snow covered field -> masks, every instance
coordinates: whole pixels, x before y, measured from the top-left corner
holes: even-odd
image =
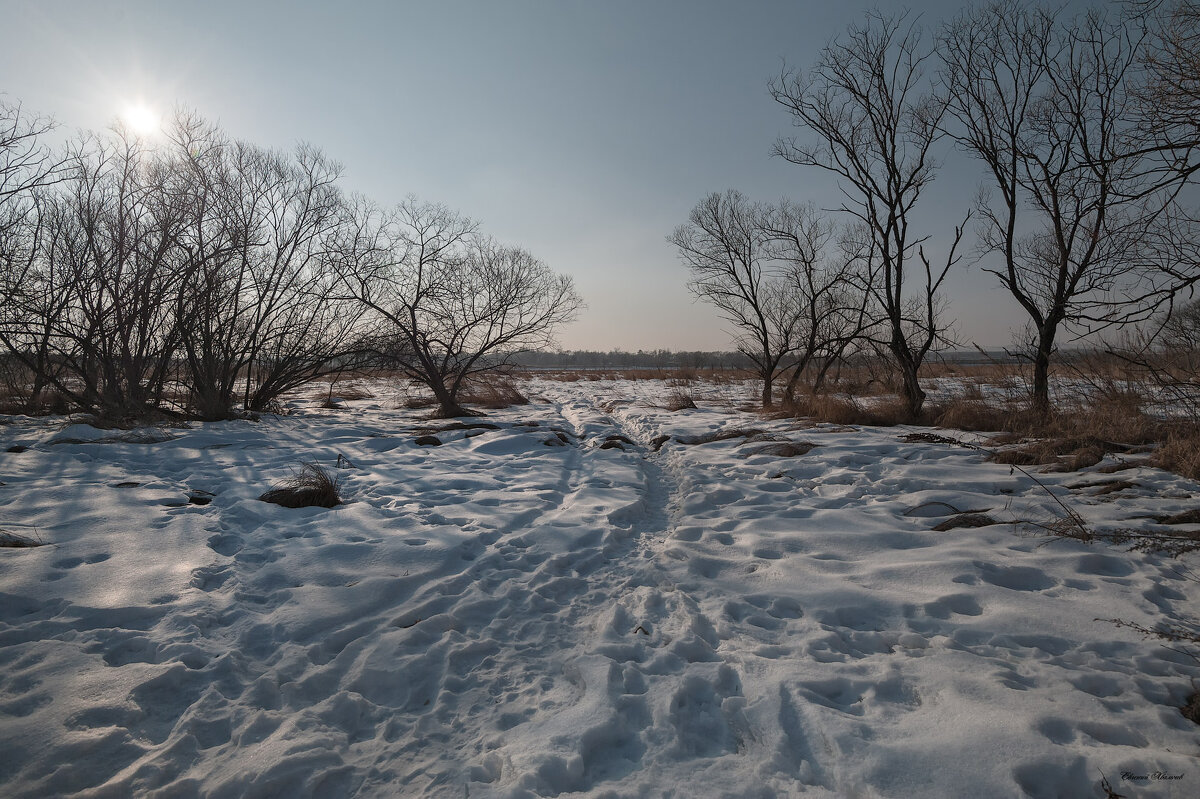
[[[1194,659],[1102,619],[1118,618],[1148,626],[1200,617],[1193,555],[1179,561],[1043,537],[1018,519],[1049,522],[1057,505],[1032,479],[964,448],[903,438],[912,428],[844,428],[760,419],[721,402],[673,413],[652,406],[669,389],[657,381],[560,383],[534,381],[526,392],[544,400],[474,419],[499,426],[437,433],[441,446],[417,446],[422,411],[397,410],[386,392],[331,412],[297,399],[294,415],[200,425],[128,442],[110,431],[21,418],[0,426],[0,460],[0,528],[42,538],[51,545],[0,552],[0,796],[439,797],[607,796],[684,797],[1102,797],[1101,775],[1123,796],[1200,797],[1199,728],[1179,713],[1200,671]],[[1149,525],[1148,516],[1200,506],[1200,484],[1139,466],[1112,476],[1091,470],[1038,477],[1098,528]],[[335,509],[284,509],[256,497],[306,459],[338,474],[347,503]],[[934,531],[934,525],[966,510],[984,511],[1002,524]],[[765,433],[707,441],[714,432],[748,428]],[[214,494],[210,505],[188,504],[190,490]],[[1119,479],[1136,485],[1108,493],[1098,484]]]

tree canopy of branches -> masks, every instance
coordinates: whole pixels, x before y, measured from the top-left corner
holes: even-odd
[[[944,30],[940,47],[948,83],[953,135],[966,150],[983,162],[994,194],[985,192],[977,206],[982,218],[980,241],[985,253],[1000,257],[1000,266],[991,270],[1028,315],[1032,329],[1033,406],[1042,415],[1049,411],[1049,368],[1057,339],[1064,328],[1081,335],[1147,318],[1171,289],[1169,248],[1155,247],[1175,234],[1161,226],[1171,220],[1180,175],[1164,179],[1157,156],[1144,148],[1139,123],[1141,69],[1146,33],[1137,20],[1115,19],[1097,10],[1071,20],[1017,0],[1004,0],[967,12]]]
[[[38,244],[38,219],[42,210],[35,193],[59,180],[64,161],[44,143],[43,138],[53,127],[51,120],[27,115],[19,105],[0,102],[0,320],[6,315],[22,288],[17,276],[26,271]],[[2,362],[6,380],[14,365],[7,358]],[[36,396],[42,387],[35,385],[30,388]]]
[[[239,397],[246,410],[262,410],[283,393],[309,381],[353,365],[355,327],[362,311],[356,304],[334,298],[335,274],[345,229],[352,224],[352,205],[336,185],[341,169],[313,147],[300,146],[291,157],[229,139],[196,119],[182,119],[172,135],[179,149],[189,154],[179,178],[192,210],[179,244],[186,257],[180,289],[175,296],[175,312],[181,320],[180,344],[194,411],[204,418],[216,418],[228,411]]]
[[[33,387],[52,386],[75,406],[114,420],[142,417],[154,410],[171,410],[212,420],[232,414],[238,384],[247,410],[262,409],[286,390],[343,365],[357,307],[332,303],[331,246],[345,218],[345,200],[334,184],[338,170],[312,148],[301,147],[294,156],[271,153],[224,137],[218,130],[189,115],[181,114],[168,141],[150,143],[118,127],[110,136],[85,136],[71,146],[59,183],[32,195],[39,213],[22,220],[22,237],[33,244],[23,260],[5,262],[3,280],[10,292],[0,323],[0,343],[32,376]]]
[[[390,357],[405,374],[428,387],[437,401],[439,416],[453,417],[473,414],[459,403],[459,393],[471,378],[502,366],[519,352],[552,345],[555,330],[575,317],[582,304],[570,277],[553,273],[548,266],[520,248],[504,246],[480,234],[477,223],[439,204],[422,202],[411,197],[375,222],[366,211],[338,277],[347,297],[363,304],[375,319],[375,350]]]
[[[38,187],[53,183],[62,165],[61,161],[41,139],[54,127],[51,120],[26,114],[20,105],[0,102],[0,207],[15,201]]]
[[[1161,154],[1164,168],[1176,171],[1186,178],[1200,171],[1200,93],[1200,3],[1195,0],[1134,0],[1131,8],[1137,19],[1146,21],[1149,31],[1142,53],[1142,65],[1146,71],[1145,80],[1139,88],[1139,122],[1143,145],[1148,150]]]
[[[945,326],[940,317],[939,291],[949,270],[958,260],[955,253],[964,229],[957,227],[945,260],[935,267],[922,246],[926,239],[910,232],[911,213],[925,187],[933,180],[937,165],[932,152],[947,103],[933,88],[926,72],[932,52],[915,23],[872,11],[864,23],[851,26],[846,34],[823,49],[811,71],[784,73],[770,85],[773,98],[788,111],[794,124],[805,131],[805,136],[778,140],[774,153],[795,164],[825,170],[837,176],[844,199],[841,210],[856,218],[866,238],[862,252],[871,279],[867,287],[882,321],[876,341],[889,352],[902,378],[902,392],[910,415],[919,414],[925,395],[918,381],[919,369],[930,350],[944,340]]]
[[[817,386],[831,362],[840,356],[862,330],[864,318],[861,292],[856,292],[844,264],[829,265],[825,254],[835,230],[813,208],[784,201],[774,205],[754,203],[735,190],[709,195],[693,208],[688,223],[677,228],[669,239],[692,274],[689,287],[697,297],[715,306],[736,331],[735,346],[751,361],[755,375],[761,382],[761,403],[765,409],[773,406],[775,382],[790,370],[785,396],[791,397],[806,367],[817,359],[823,361],[816,382]]]

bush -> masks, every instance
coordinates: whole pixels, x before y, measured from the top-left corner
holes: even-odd
[[[661,407],[666,410],[673,412],[688,409],[693,409],[697,408],[695,403],[690,394],[678,389],[674,389],[667,397]]]
[[[1189,424],[1172,432],[1155,452],[1152,458],[1152,463],[1160,468],[1171,471],[1193,480],[1200,480],[1200,429]]]
[[[511,379],[492,375],[479,378],[465,385],[458,395],[460,403],[466,405],[475,405],[490,409],[496,409],[529,404],[529,399],[519,391]]]
[[[905,404],[899,397],[887,397],[868,404],[851,397],[824,395],[803,395],[785,402],[785,411],[791,415],[812,418],[821,421],[840,425],[894,426],[900,424],[919,423],[928,419],[912,419],[909,415]]]
[[[259,497],[260,500],[289,508],[316,507],[332,508],[342,503],[339,479],[331,475],[315,462],[304,462],[291,477],[273,487]]]
[[[989,404],[980,398],[965,396],[928,408],[937,426],[969,431],[993,432],[998,431],[1010,431],[1019,424],[1022,417],[1020,409],[1010,406],[997,406]]]

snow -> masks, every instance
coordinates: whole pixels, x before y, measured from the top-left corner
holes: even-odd
[[[440,425],[382,399],[348,401],[336,412],[299,397],[288,415],[130,435],[19,417],[0,427],[0,450],[23,444],[28,451],[0,454],[0,528],[40,536],[49,546],[0,551],[0,793],[6,796],[629,796],[1094,797],[1105,775],[1118,794],[1186,797],[1200,795],[1196,726],[1179,713],[1200,668],[1190,656],[1106,620],[1117,618],[1147,626],[1194,620],[1200,591],[1187,556],[1178,560],[1045,537],[1035,525],[1057,518],[1056,495],[1099,529],[1152,525],[1147,516],[1195,508],[1200,485],[1145,466],[1107,473],[1025,475],[965,447],[903,439],[912,428],[849,428],[764,418],[734,409],[729,386],[715,386],[700,408],[672,413],[655,407],[671,389],[658,381],[533,382],[526,388],[535,404],[488,413],[498,428],[440,432],[441,447],[416,445],[417,432]],[[286,509],[256,500],[258,495],[310,459],[337,473],[346,503],[335,508]],[[984,511],[1002,524],[934,532],[935,524],[965,511]],[[1095,484],[1119,478],[1135,487],[1096,496]],[[706,441],[715,432],[749,429],[766,434]],[[188,503],[197,490],[214,495],[206,506]],[[1130,775],[1183,775],[1182,780],[1121,778]]]

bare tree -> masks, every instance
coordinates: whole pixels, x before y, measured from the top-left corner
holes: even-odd
[[[1160,183],[1180,190],[1196,181],[1200,168],[1200,4],[1193,0],[1130,0],[1127,5],[1134,22],[1146,25],[1149,32],[1143,43],[1140,80],[1134,85],[1137,145],[1132,156],[1158,165],[1157,176]],[[1167,299],[1168,311],[1179,292],[1186,290],[1191,295],[1200,279],[1200,214],[1194,204],[1194,192],[1184,201],[1185,193],[1180,193],[1177,202],[1169,206],[1151,244]]]
[[[958,261],[955,252],[963,234],[958,226],[946,258],[935,267],[922,246],[928,238],[915,236],[909,229],[912,211],[925,187],[933,180],[937,165],[932,154],[947,101],[933,90],[925,72],[933,50],[923,42],[919,28],[905,19],[872,12],[864,23],[852,26],[844,36],[825,47],[809,73],[784,73],[770,85],[773,98],[789,112],[795,125],[808,132],[804,138],[779,139],[774,152],[792,163],[823,169],[837,176],[844,199],[841,209],[859,221],[871,239],[865,256],[874,279],[868,289],[882,319],[880,344],[888,350],[901,375],[903,395],[910,415],[918,415],[926,397],[918,381],[919,369],[930,350],[943,341],[946,327],[940,317],[939,291],[950,268]],[[911,279],[915,260],[919,270],[916,282]]]
[[[574,318],[582,304],[569,277],[553,273],[545,264],[519,248],[503,246],[479,234],[477,223],[441,205],[420,202],[410,196],[383,224],[383,231],[373,231],[366,224],[354,235],[355,246],[343,248],[347,259],[338,276],[348,295],[369,309],[381,327],[375,341],[386,343],[388,351],[399,356],[398,365],[410,378],[427,386],[434,393],[442,418],[474,414],[459,403],[459,392],[469,378],[499,368],[520,351],[550,345],[555,329]]]
[[[42,214],[45,204],[38,198],[45,188],[61,178],[64,160],[45,144],[44,137],[55,127],[51,120],[25,114],[20,105],[0,102],[0,326],[11,328],[19,318],[19,309],[31,288],[28,281],[42,232]],[[26,409],[35,411],[49,365],[43,346],[27,365],[12,357],[3,358],[3,371],[10,393],[24,397]]]
[[[794,401],[797,387],[811,368],[816,368],[809,388],[813,393],[820,392],[829,369],[865,336],[875,322],[868,314],[870,275],[865,273],[852,231],[843,231],[836,250],[840,258],[829,256],[830,242],[837,233],[835,226],[813,207],[784,200],[764,207],[759,224],[771,255],[785,266],[785,289],[794,305],[791,334],[792,350],[786,367],[792,371],[784,388],[785,401]]]
[[[336,184],[339,168],[311,147],[301,147],[290,157],[231,140],[193,114],[180,112],[170,140],[151,145],[119,127],[108,137],[84,137],[73,149],[60,183],[32,195],[38,215],[24,259],[5,268],[3,285],[13,287],[0,319],[0,339],[12,358],[34,374],[33,391],[49,383],[76,406],[119,421],[166,410],[213,420],[230,416],[239,397],[246,410],[264,409],[284,391],[345,367],[361,306],[332,298],[343,230],[351,224],[350,206]]]
[[[793,337],[798,309],[781,263],[772,259],[762,225],[763,209],[735,190],[727,190],[724,194],[714,193],[700,201],[690,214],[688,223],[677,228],[669,239],[691,272],[690,290],[699,298],[714,305],[735,329],[735,345],[753,364],[755,375],[761,382],[761,401],[763,409],[773,406],[773,386],[788,365],[787,361],[794,348]]]
[[[47,378],[77,405],[114,419],[141,415],[159,400],[170,367],[176,333],[167,300],[177,279],[175,243],[182,217],[180,204],[167,185],[169,171],[158,156],[120,129],[111,140],[86,139],[74,148],[64,182],[44,198],[43,229],[35,256],[25,276],[29,286],[19,299],[15,321],[0,331],[0,338],[14,357],[35,368],[44,356],[57,367]]]
[[[44,142],[44,136],[54,128],[54,123],[49,119],[26,114],[20,105],[0,102],[0,207],[30,193],[33,189],[53,183],[59,175],[64,163]]]
[[[1142,65],[1145,69],[1144,81],[1138,88],[1138,119],[1144,148],[1161,154],[1164,168],[1188,179],[1200,171],[1200,93],[1200,3],[1195,0],[1133,0],[1129,4],[1135,21],[1149,24],[1149,33],[1142,51]]]
[[[1049,372],[1056,341],[1064,329],[1081,336],[1148,317],[1170,291],[1160,279],[1171,270],[1160,258],[1167,248],[1157,247],[1173,234],[1159,226],[1170,218],[1177,188],[1161,180],[1158,160],[1140,147],[1136,127],[1137,98],[1134,91],[1145,33],[1142,27],[1095,12],[1062,23],[1052,13],[1017,0],[1004,0],[969,12],[945,28],[940,49],[945,63],[954,135],[962,146],[982,161],[999,198],[983,193],[978,206],[982,219],[980,237],[983,251],[1001,258],[1001,267],[990,270],[1020,304],[1032,323],[1033,409],[1042,415],[1049,411]]]
[[[783,396],[790,401],[810,366],[819,363],[812,390],[818,390],[828,369],[868,326],[863,292],[856,287],[852,258],[838,263],[827,255],[837,229],[813,207],[783,200],[775,204],[753,203],[736,190],[708,195],[691,212],[688,223],[677,228],[669,238],[693,276],[688,287],[699,298],[715,306],[735,329],[735,346],[751,363],[761,386],[762,408],[773,407],[775,383],[788,374]]]
[[[275,153],[229,139],[194,116],[183,112],[173,130],[189,212],[179,248],[186,258],[175,303],[192,409],[203,418],[223,418],[233,411],[239,389],[245,410],[264,410],[285,391],[347,367],[351,340],[361,313],[358,304],[333,298],[337,282],[332,271],[341,261],[337,248],[350,221],[350,205],[336,184],[341,169],[313,147],[300,146],[294,155]]]

